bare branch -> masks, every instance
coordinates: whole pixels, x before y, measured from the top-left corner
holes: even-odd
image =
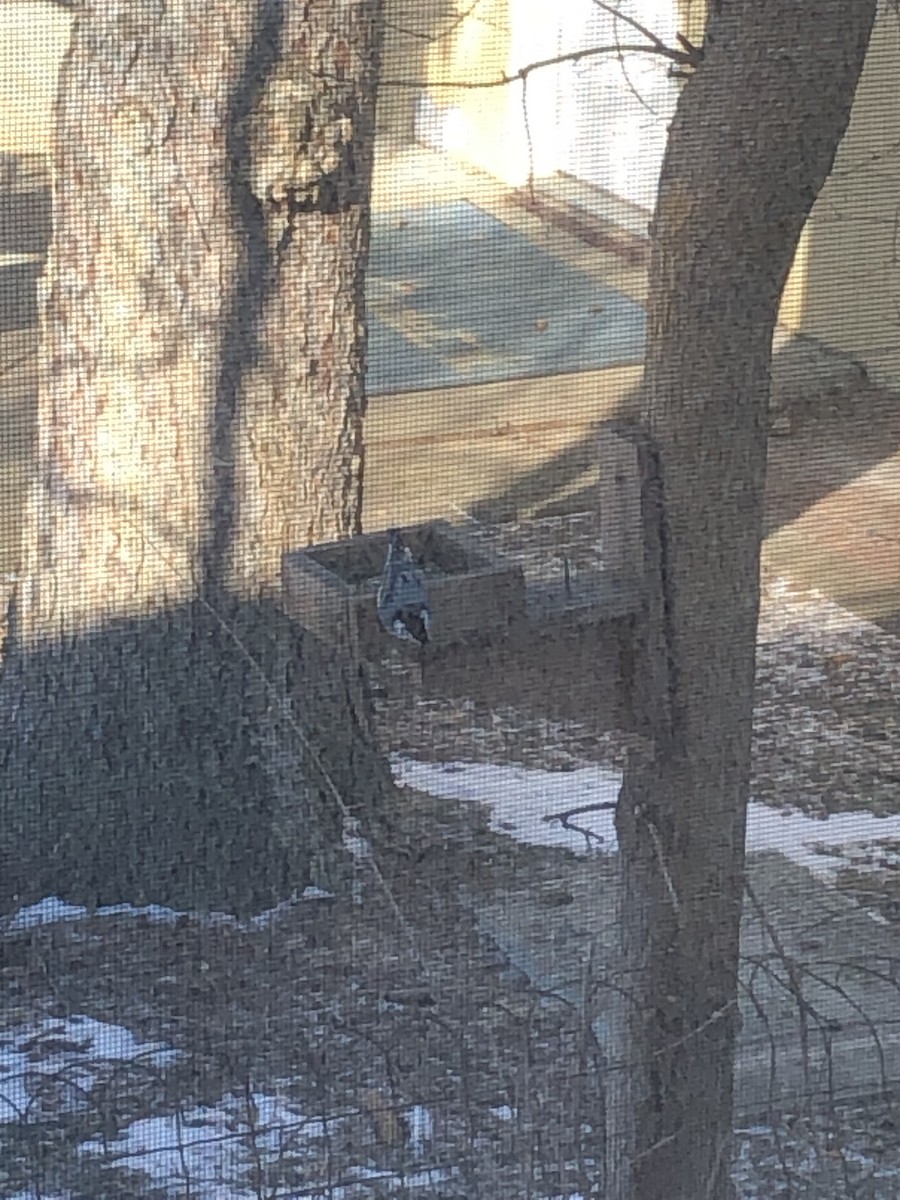
[[[603,0],[592,0],[595,6],[613,16],[617,21],[621,21],[646,37],[657,51],[664,56],[673,57],[682,53],[668,46],[651,30],[632,17],[622,12],[618,7]],[[688,58],[687,64],[695,68],[699,65],[703,58],[703,47],[693,45],[681,32],[676,32],[675,36]]]
[[[499,87],[526,80],[533,72],[548,67],[577,62],[587,58],[608,54],[620,55],[625,53],[646,54],[661,56],[681,65],[695,66],[697,56],[668,47],[661,43],[657,45],[640,45],[624,44],[585,48],[529,63],[512,74],[505,73],[494,79],[478,81],[466,80],[451,81],[439,80],[432,81],[422,80],[388,79],[382,81],[381,87],[397,87],[434,90],[439,89],[482,89]]]
[[[557,820],[566,831],[578,833],[585,838],[587,850],[591,851],[594,842],[599,846],[605,844],[605,838],[591,830],[573,822],[572,818],[579,814],[603,810],[614,810],[617,806],[617,802],[599,802],[575,807],[567,810],[543,815],[542,821],[549,823]]]
[[[613,16],[617,21],[621,21],[626,24],[645,37],[662,53],[668,53],[670,49],[650,30],[634,18],[624,13],[615,5],[608,3],[603,0],[593,0],[594,6],[603,11]]]
[[[572,817],[584,813],[607,810],[615,810],[617,807],[617,802],[598,802],[575,807],[562,811],[546,814],[541,818],[545,822],[559,821],[564,823]]]
[[[389,21],[385,22],[386,27],[397,33],[433,44],[441,41],[451,36],[456,30],[475,10],[481,4],[482,0],[474,0],[467,9],[457,14],[452,22],[438,33],[427,33],[405,27]]]
[[[593,0],[595,6],[613,15],[614,19],[621,20],[644,34],[653,45],[659,48],[662,54],[667,49],[662,41],[651,31],[632,18],[621,12],[617,7],[613,7],[602,0]],[[658,119],[660,115],[647,102],[638,90],[632,80],[626,65],[625,56],[620,51],[618,55],[621,74],[629,91],[636,101],[653,117]],[[617,23],[614,28],[617,45],[619,45],[619,31]],[[676,69],[670,67],[670,73]]]

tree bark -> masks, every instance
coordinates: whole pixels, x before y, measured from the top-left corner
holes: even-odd
[[[235,473],[239,506],[228,566],[235,583],[252,593],[261,579],[280,580],[282,550],[361,532],[365,349],[365,276],[370,240],[369,199],[372,181],[376,95],[382,40],[381,0],[319,0],[285,5],[264,4],[267,17],[256,43],[248,85],[236,102],[235,156],[250,188],[245,200],[250,251],[247,291],[256,294],[258,362],[245,374],[235,432]],[[238,320],[246,302],[238,292]]]
[[[653,223],[642,448],[648,605],[643,627],[638,713],[648,747],[629,763],[617,816],[622,868],[621,967],[610,1049],[608,1200],[719,1200],[733,1195],[730,1181],[734,1053],[739,1022],[737,981],[750,753],[771,344],[780,298],[802,228],[831,167],[848,119],[873,20],[875,1],[797,0],[790,4],[726,0],[711,7],[703,62],[684,88],[670,132]]]
[[[63,890],[73,899],[147,899],[232,906],[276,899],[311,880],[315,861],[338,836],[337,792],[353,810],[372,812],[389,792],[389,773],[377,753],[357,680],[321,647],[291,628],[274,607],[285,549],[354,532],[359,528],[365,355],[364,296],[376,83],[381,40],[381,0],[181,0],[107,0],[78,15],[61,76],[56,112],[52,240],[42,284],[42,339],[36,475],[25,519],[22,578],[15,599],[0,689],[4,762],[1,900]]]

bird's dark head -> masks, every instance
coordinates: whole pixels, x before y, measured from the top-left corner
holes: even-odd
[[[423,647],[430,641],[430,619],[427,610],[405,610],[397,614],[394,623],[394,631],[397,636],[418,642]]]

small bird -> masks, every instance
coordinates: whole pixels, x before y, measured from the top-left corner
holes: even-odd
[[[389,544],[376,601],[379,620],[387,631],[402,640],[417,641],[423,648],[430,640],[431,614],[427,592],[421,575],[414,562],[411,552],[404,542],[399,529],[388,530]]]

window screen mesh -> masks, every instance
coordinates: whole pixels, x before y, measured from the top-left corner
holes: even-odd
[[[646,751],[648,577],[661,566],[646,532],[654,400],[639,389],[653,326],[653,214],[670,131],[684,90],[713,63],[695,0],[322,0],[258,4],[100,0],[77,4],[7,0],[0,9],[0,568],[4,619],[0,857],[0,1195],[7,1197],[421,1197],[564,1200],[607,1195],[627,1059],[616,1026],[631,985],[618,957],[636,893],[623,885],[615,810],[630,755]],[[678,1045],[735,1016],[734,1144],[718,1149],[739,1197],[893,1197],[900,1172],[895,1106],[900,830],[900,446],[898,17],[881,5],[847,132],[798,242],[772,339],[759,617],[739,967],[724,1008],[671,1034]],[[668,818],[687,862],[717,853],[685,804]],[[680,880],[647,827],[660,894],[682,919]],[[668,296],[676,312],[717,293],[707,265]],[[700,1143],[688,1106],[646,1152]],[[688,537],[665,509],[676,560],[708,537],[701,519]],[[712,914],[740,891],[725,863],[705,903]],[[381,40],[380,71],[366,69],[353,37]],[[743,484],[725,469],[710,511]],[[708,1195],[727,1195],[718,1164]],[[724,0],[717,21],[748,6]],[[724,653],[710,633],[711,672]]]

